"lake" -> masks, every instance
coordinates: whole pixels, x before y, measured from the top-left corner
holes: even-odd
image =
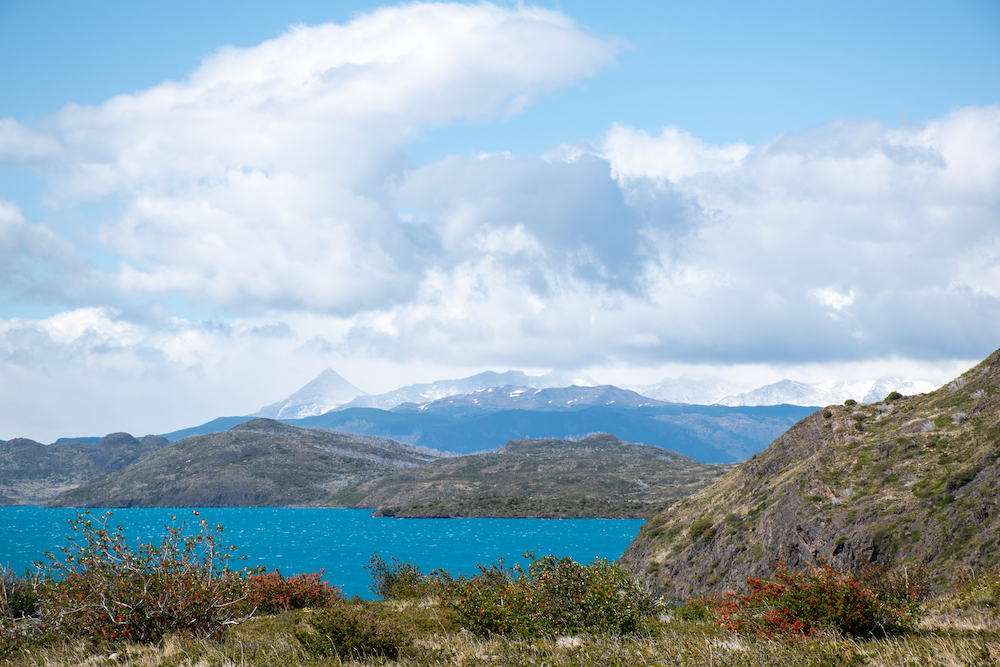
[[[613,519],[395,519],[370,517],[371,511],[319,508],[199,508],[200,518],[194,517],[191,508],[133,508],[113,510],[110,526],[121,525],[130,544],[137,540],[158,543],[173,515],[186,522],[188,533],[196,532],[199,519],[225,526],[221,543],[238,547],[236,553],[247,557],[234,567],[261,565],[269,569],[278,568],[284,575],[325,570],[324,579],[343,589],[344,594],[372,598],[370,573],[364,569],[376,551],[388,562],[391,557],[416,563],[425,572],[440,566],[454,573],[475,574],[477,564],[488,564],[503,556],[512,565],[526,550],[534,550],[537,555],[554,554],[589,564],[596,556],[616,561],[635,537],[644,521]],[[41,559],[45,550],[55,553],[71,533],[67,521],[75,517],[78,510],[17,506],[0,508],[0,564],[19,573]],[[93,509],[91,515],[99,518],[105,511]]]

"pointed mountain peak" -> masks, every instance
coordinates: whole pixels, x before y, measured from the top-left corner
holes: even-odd
[[[262,408],[251,416],[275,419],[293,419],[318,415],[340,406],[359,396],[367,396],[368,394],[350,383],[331,368],[327,368],[300,389],[283,400]]]

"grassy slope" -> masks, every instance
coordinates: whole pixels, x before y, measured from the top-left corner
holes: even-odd
[[[999,351],[955,381],[935,392],[867,406],[831,406],[802,420],[769,447],[721,479],[648,521],[619,562],[667,597],[678,598],[738,587],[749,576],[768,576],[778,561],[799,569],[824,560],[848,571],[864,561],[925,564],[940,574],[961,566],[997,565],[1000,434],[1000,355]],[[692,539],[691,527],[707,527],[698,539]]]
[[[432,458],[392,441],[296,428],[272,420],[256,419],[222,433],[188,438],[172,443],[124,470],[93,480],[59,496],[52,506],[105,507],[199,506],[265,506],[316,505],[324,503],[332,491],[344,485],[367,480],[401,468],[423,464]]]
[[[529,516],[547,518],[590,517],[646,517],[700,488],[731,469],[725,464],[704,464],[666,449],[623,442],[612,435],[600,434],[576,441],[550,439],[534,440],[513,440],[496,452],[435,461],[423,467],[402,471],[339,491],[331,501],[337,506],[382,508],[381,515],[408,517],[514,517]]]

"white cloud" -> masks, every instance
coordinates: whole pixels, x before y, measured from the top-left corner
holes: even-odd
[[[418,207],[454,260],[440,260],[411,299],[378,317],[395,334],[383,340],[360,319],[353,341],[388,355],[457,355],[490,363],[517,358],[519,363],[582,366],[598,363],[807,363],[903,357],[921,359],[974,358],[994,350],[1000,318],[996,269],[1000,262],[1000,108],[965,108],[921,126],[894,130],[868,121],[835,121],[798,135],[783,135],[760,145],[714,148],[672,129],[656,137],[617,126],[596,147],[565,147],[543,160],[497,156],[474,160],[453,157],[412,173],[399,192]],[[606,190],[608,178],[617,183],[618,192]]]
[[[9,158],[23,159],[49,156],[55,154],[59,149],[58,143],[50,137],[38,132],[33,131],[18,124],[16,120],[12,118],[0,119],[0,159]]]
[[[45,224],[28,222],[24,217],[20,208],[14,204],[0,199],[0,298],[47,302],[61,302],[74,301],[83,295],[92,294],[99,288],[100,279],[96,272],[85,264],[72,243]]]
[[[832,287],[825,287],[812,290],[810,294],[817,302],[826,307],[836,311],[844,309],[854,303],[854,292],[852,290],[845,294]]]
[[[90,107],[71,106],[29,128],[0,120],[0,151],[5,161],[44,175],[54,200],[69,208],[90,199],[113,203],[96,234],[67,237],[0,201],[0,288],[13,298],[68,305],[50,318],[0,320],[0,394],[5,424],[42,423],[47,396],[73,407],[53,431],[104,413],[163,431],[274,402],[331,364],[367,391],[491,368],[614,369],[619,376],[674,364],[692,368],[788,368],[891,360],[924,363],[981,357],[996,348],[1000,314],[1000,107],[969,107],[920,125],[894,129],[866,120],[835,120],[802,133],[782,135],[757,145],[710,146],[677,127],[655,133],[618,125],[596,140],[555,148],[541,158],[500,153],[450,157],[417,169],[406,157],[406,146],[429,127],[496,120],[521,111],[538,95],[592,75],[614,58],[615,44],[582,32],[561,13],[490,5],[411,4],[364,13],[348,24],[298,28],[254,48],[223,48],[187,78]],[[197,322],[174,317],[160,305],[178,298],[230,319]],[[82,261],[82,237],[112,257],[102,271]],[[163,423],[165,408],[187,415],[182,423]]]
[[[265,306],[314,309],[343,313],[381,307],[408,297],[424,266],[415,257],[427,251],[413,243],[412,231],[400,222],[388,191],[408,166],[405,149],[421,130],[456,122],[483,122],[522,111],[536,95],[592,75],[613,60],[616,47],[609,41],[583,33],[564,14],[531,7],[416,3],[363,13],[346,25],[301,26],[251,49],[224,48],[208,58],[183,82],[167,82],[140,93],[117,96],[96,107],[68,106],[44,123],[58,140],[39,138],[62,148],[40,167],[48,178],[53,197],[64,204],[111,196],[124,202],[124,214],[103,224],[99,240],[124,258],[117,286],[131,294],[185,294],[206,304],[253,311]],[[0,130],[23,144],[29,132],[7,120]]]
[[[715,173],[725,172],[737,167],[751,149],[747,144],[738,143],[723,147],[710,147],[688,133],[674,127],[664,128],[658,137],[651,137],[644,131],[617,125],[605,135],[601,152],[611,162],[613,177],[622,180],[641,178],[676,182],[688,177],[708,172]]]

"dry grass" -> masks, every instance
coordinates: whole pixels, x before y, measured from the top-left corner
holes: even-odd
[[[524,665],[582,667],[626,666],[719,667],[901,667],[905,666],[980,667],[1000,666],[1000,616],[995,609],[978,607],[955,610],[947,597],[929,604],[929,613],[918,633],[906,637],[865,641],[830,637],[790,641],[752,641],[738,638],[709,623],[657,622],[650,626],[648,635],[638,638],[594,637],[554,637],[530,640],[480,639],[461,629],[447,610],[428,601],[369,603],[406,628],[414,639],[397,661],[374,658],[359,661],[314,657],[304,652],[292,633],[303,626],[311,610],[295,611],[259,618],[230,629],[222,642],[193,638],[171,637],[157,645],[94,646],[84,642],[55,645],[0,662],[11,667],[127,666],[144,667],[222,667],[334,665],[467,666],[487,665],[500,667]]]

